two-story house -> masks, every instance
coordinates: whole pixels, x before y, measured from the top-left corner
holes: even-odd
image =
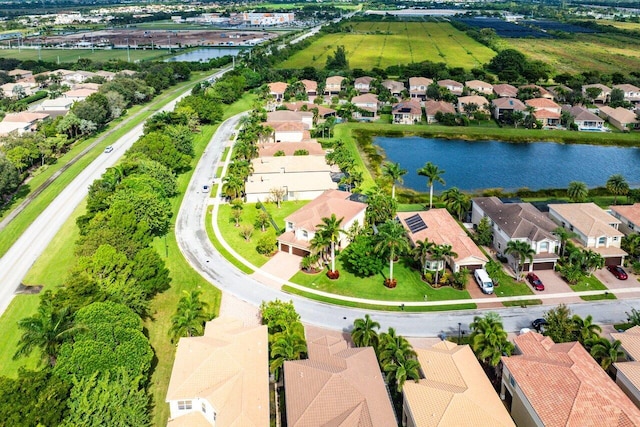
[[[518,90],[515,86],[508,84],[498,84],[493,86],[493,92],[497,97],[504,98],[513,98],[517,97]]]
[[[593,98],[593,102],[596,103],[604,104],[608,103],[610,98],[611,92],[611,88],[602,84],[596,84],[582,85],[582,93],[584,97],[589,98]],[[596,93],[596,96],[592,96],[592,93]],[[598,93],[597,89],[601,90]]]
[[[525,104],[517,98],[504,97],[502,98],[497,98],[492,101],[493,112],[493,116],[498,120],[503,120],[509,115],[513,116],[513,113],[517,111],[525,114],[526,110]]]
[[[509,241],[515,240],[527,242],[535,252],[532,265],[525,261],[524,267],[525,271],[536,270],[553,269],[558,259],[556,251],[560,244],[559,240],[553,233],[558,226],[530,203],[503,203],[498,197],[481,197],[472,199],[472,222],[476,227],[483,217],[488,217],[493,233],[493,247],[497,252],[506,256],[511,266],[516,267],[517,261],[512,255],[504,253]]]
[[[284,101],[284,94],[289,84],[282,82],[274,82],[268,84],[269,93],[273,98],[276,103],[280,103]]]
[[[418,100],[412,99],[407,101],[403,101],[394,105],[392,109],[393,124],[412,124],[419,123],[422,119],[422,108]]]
[[[300,82],[304,85],[306,93],[308,98],[311,99],[315,98],[317,95],[318,82],[306,79],[300,80]]]
[[[377,95],[368,93],[362,95],[356,96],[352,98],[351,102],[357,109],[353,113],[353,118],[361,120],[372,121],[378,119],[378,109],[379,103]]]
[[[620,221],[619,230],[626,235],[633,233],[640,233],[640,203],[636,203],[632,205],[615,205],[609,207],[612,215]]]
[[[432,79],[421,77],[409,77],[409,91],[411,99],[416,99],[420,101],[425,101],[426,97],[427,88],[433,83]]]
[[[326,78],[324,93],[327,96],[334,96],[338,95],[343,88],[343,84],[346,78],[342,76],[331,76]]]
[[[440,80],[437,82],[438,86],[443,87],[447,89],[454,95],[458,96],[462,95],[464,88],[463,84],[459,82],[449,79],[443,79],[445,80]]]
[[[371,82],[376,79],[372,78],[374,77],[367,76],[363,76],[355,79],[354,85],[354,89],[360,94],[370,93],[371,89]]]
[[[484,81],[476,80],[465,81],[465,85],[467,89],[478,94],[489,95],[493,94],[493,85]]]
[[[526,100],[525,103],[528,107],[532,107],[534,109],[533,116],[542,123],[543,127],[552,127],[560,125],[561,113],[561,106],[549,99],[540,97],[542,98],[535,98]]]
[[[351,199],[353,195],[351,193],[337,190],[327,190],[310,202],[285,218],[285,232],[278,237],[278,250],[296,255],[305,256],[310,253],[310,242],[316,234],[318,224],[322,224],[322,218],[330,218],[333,213],[338,219],[343,218],[340,227],[345,232],[357,221],[360,226],[364,224],[367,205]],[[345,233],[341,233],[338,239],[336,247],[345,248],[350,243]]]
[[[594,203],[573,203],[569,204],[548,204],[550,218],[559,225],[576,234],[575,241],[584,248],[593,250],[603,256],[606,265],[622,265],[627,253],[621,249],[622,232],[618,229],[621,221],[608,213]]]
[[[621,89],[624,94],[624,100],[628,102],[635,103],[640,102],[640,88],[634,85],[630,84],[620,84],[612,86],[615,89]]]

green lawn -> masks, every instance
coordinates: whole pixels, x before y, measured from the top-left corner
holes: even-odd
[[[95,49],[92,53],[92,49],[42,49],[41,51],[37,49],[3,49],[0,53],[0,57],[5,58],[13,58],[23,60],[36,60],[40,59],[44,61],[66,63],[71,62],[75,62],[80,59],[89,59],[95,62],[104,62],[110,60],[115,60],[128,61],[127,49],[115,49],[103,50]],[[153,50],[129,49],[129,56],[131,61],[135,62],[143,60],[156,60],[168,55],[168,50]]]
[[[364,155],[360,152],[354,139],[349,125],[339,125],[334,128],[334,138],[338,140],[342,140],[351,153],[355,161],[356,170],[359,170],[363,175],[363,181],[360,187],[363,192],[375,186],[375,182],[368,168],[367,168],[363,159]]]
[[[590,291],[599,290],[606,291],[609,289],[593,275],[591,276],[582,278],[576,285],[571,285],[572,290],[576,292],[586,291]],[[615,295],[611,293],[598,295],[588,296],[581,296],[582,300],[589,301],[607,299],[616,299]]]

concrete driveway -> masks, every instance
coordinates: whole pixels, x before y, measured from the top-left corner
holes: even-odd
[[[553,270],[538,270],[534,273],[538,276],[545,286],[545,291],[535,291],[529,282],[525,280],[526,285],[536,294],[545,294],[545,295],[557,293],[569,293],[574,292],[570,285],[563,280],[558,273]],[[555,298],[542,300],[544,305],[557,305],[561,303],[571,303],[584,302],[579,296],[569,297],[564,296],[564,297],[556,299]]]
[[[625,269],[628,275],[628,280],[619,280],[605,268],[597,270],[594,274],[607,288],[612,290],[635,287],[639,288],[637,292],[626,293],[617,295],[617,298],[635,298],[640,297],[640,284],[638,281],[638,277],[630,272],[629,269]]]
[[[478,308],[501,308],[505,306],[502,303],[494,300],[497,298],[497,294],[487,294],[483,293],[475,280],[473,275],[471,274],[467,282],[466,289],[470,295],[472,299],[483,299],[487,302],[477,303]]]
[[[289,279],[300,270],[301,257],[284,252],[277,252],[271,259],[252,275],[257,278],[262,282],[267,284],[271,287],[278,289],[280,289],[283,283]],[[261,272],[264,272],[282,279],[282,281],[277,282],[267,276],[262,275]]]

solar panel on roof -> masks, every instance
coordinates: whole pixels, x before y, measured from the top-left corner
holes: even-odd
[[[405,221],[411,233],[416,233],[427,228],[427,226],[419,214],[416,214],[406,219]]]

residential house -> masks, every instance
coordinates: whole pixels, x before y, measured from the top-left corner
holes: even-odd
[[[618,229],[626,235],[633,233],[640,233],[640,203],[636,203],[632,205],[614,205],[609,207],[612,215],[620,221]]]
[[[98,92],[97,90],[86,88],[88,89],[75,89],[67,91],[62,93],[62,97],[70,100],[77,101],[82,101],[86,100],[89,96]]]
[[[517,97],[518,91],[516,87],[509,84],[498,84],[493,86],[493,93],[498,97],[514,98]]]
[[[385,80],[381,82],[382,86],[389,90],[392,95],[397,97],[401,96],[402,92],[406,90],[404,83],[400,82],[401,81],[389,80]]]
[[[55,112],[65,112],[70,110],[75,100],[67,98],[60,97],[62,98],[50,99],[45,99],[39,104],[35,107],[34,111],[43,111],[52,113]]]
[[[54,74],[59,76],[61,80],[61,84],[66,84],[71,85],[79,83],[82,83],[86,80],[97,75],[96,73],[80,70],[75,70],[57,69],[49,74]]]
[[[471,271],[484,267],[488,260],[482,252],[445,208],[440,208],[427,211],[409,212],[397,212],[397,218],[406,230],[412,246],[416,247],[418,241],[428,241],[438,245],[450,245],[457,256],[449,257],[445,260],[436,260],[428,261],[427,270],[445,269],[445,262],[453,272],[458,272],[462,268],[466,268]]]
[[[468,90],[472,91],[478,94],[491,95],[493,92],[493,85],[489,83],[483,81],[477,80],[473,80],[465,82],[465,86],[466,86]]]
[[[559,103],[567,102],[566,101],[567,96],[573,92],[574,90],[565,85],[559,85],[547,88],[548,92],[554,97],[553,99]]]
[[[368,93],[362,95],[356,96],[352,98],[351,103],[355,105],[357,109],[353,114],[353,118],[361,120],[372,121],[378,119],[378,107],[379,105],[378,96],[374,94]]]
[[[273,157],[276,153],[281,152],[286,156],[293,156],[296,151],[300,150],[304,150],[308,152],[310,156],[324,156],[326,153],[321,144],[314,140],[294,143],[263,143],[259,144],[258,153],[259,157]]]
[[[113,80],[113,79],[116,75],[116,73],[108,71],[102,70],[100,70],[95,72],[96,75],[104,78],[107,82]]]
[[[582,85],[582,93],[584,97],[590,99],[590,97],[587,90],[591,88],[595,88],[600,89],[599,94],[593,98],[593,102],[596,103],[605,104],[609,102],[611,92],[611,88],[602,84],[592,84],[588,85]]]
[[[406,427],[459,426],[467,425],[481,427],[516,426],[480,365],[469,345],[460,346],[445,340],[427,349],[415,348],[421,368],[421,378],[418,382],[406,381],[403,387],[403,404],[402,425]]]
[[[408,101],[403,101],[399,103],[393,105],[392,110],[392,116],[394,124],[413,124],[421,122],[422,118],[422,108],[418,100],[412,99]]]
[[[282,82],[274,82],[268,84],[269,93],[273,98],[276,103],[280,103],[284,101],[284,94],[289,84]]]
[[[89,89],[98,92],[102,84],[96,83],[81,83],[72,85],[73,90],[85,89]]]
[[[131,77],[135,76],[137,73],[137,71],[130,70],[124,69],[126,70],[121,70],[115,75],[122,75],[126,76]]]
[[[305,256],[309,254],[310,242],[315,235],[318,225],[322,223],[322,218],[329,218],[334,213],[337,219],[343,218],[340,227],[345,232],[356,222],[360,225],[364,225],[367,204],[352,200],[352,193],[333,189],[325,191],[309,203],[285,218],[285,232],[278,237],[278,250],[296,255]],[[336,244],[336,248],[345,248],[349,243],[346,233],[341,233]]]
[[[201,426],[230,427],[234,426],[261,427],[269,425],[269,375],[268,334],[266,325],[252,326],[244,325],[241,320],[228,317],[219,317],[206,323],[204,336],[183,338],[179,341],[166,397],[166,401],[170,407],[169,427],[188,426]]]
[[[398,425],[373,347],[349,348],[345,340],[332,336],[326,336],[307,342],[309,359],[284,362],[284,377],[287,425],[291,427],[348,426],[389,427]]]
[[[7,72],[8,76],[13,77],[15,81],[16,81],[33,77],[33,75],[32,71],[21,69],[15,69]]]
[[[425,112],[428,124],[437,123],[436,117],[437,113],[448,114],[446,113],[456,114],[455,108],[453,104],[449,102],[443,101],[427,100],[425,103]]]
[[[635,113],[622,107],[613,108],[606,106],[599,107],[599,114],[602,118],[607,120],[613,126],[622,131],[628,131],[631,129],[637,129],[639,123]]]
[[[307,96],[311,99],[316,97],[317,95],[317,91],[318,83],[315,81],[304,79],[299,81],[304,85]]]
[[[5,135],[15,131],[19,134],[26,132],[32,132],[37,129],[38,123],[50,117],[50,114],[41,112],[36,112],[22,111],[24,112],[12,113],[7,113],[0,124],[0,135]]]
[[[289,110],[292,111],[308,111],[313,113],[314,108],[318,110],[318,117],[324,119],[331,117],[336,115],[336,110],[320,105],[308,102],[302,101],[297,101],[295,102],[290,102],[282,104]]]
[[[492,101],[493,115],[497,120],[501,120],[505,119],[505,115],[513,115],[514,112],[518,111],[524,114],[526,111],[526,107],[523,102],[516,98],[506,98],[497,98]]]
[[[554,98],[553,94],[543,87],[534,84],[530,84],[526,85],[520,86],[518,90],[519,92],[524,89],[526,90],[529,89],[533,90],[534,94],[537,94],[538,99],[539,98],[543,98],[548,99],[553,101],[555,99]]]
[[[559,225],[576,234],[575,241],[584,248],[593,250],[604,257],[606,265],[622,265],[627,253],[621,249],[622,232],[618,229],[621,221],[608,213],[594,203],[549,204],[549,217]]]
[[[612,339],[620,341],[620,348],[624,353],[628,361],[623,361],[612,364],[615,371],[615,382],[637,407],[640,407],[640,326],[634,326],[624,332],[616,333],[611,333]]]
[[[498,198],[493,197],[480,197],[472,199],[472,222],[476,227],[484,216],[488,218],[493,232],[493,246],[499,254],[504,254],[515,269],[517,260],[511,255],[505,253],[509,241],[515,240],[527,242],[535,251],[532,266],[528,261],[524,263],[524,270],[545,270],[554,268],[558,258],[556,251],[560,244],[559,240],[553,233],[558,226],[530,203],[505,203]]]
[[[409,77],[409,92],[411,99],[416,99],[420,101],[425,101],[427,96],[427,89],[433,82],[433,80],[428,78],[422,77]]]
[[[477,111],[489,112],[489,102],[484,96],[474,95],[464,96],[458,97],[458,102],[457,106],[458,112],[462,114],[466,113],[465,107],[470,105],[474,105],[477,107]]]
[[[324,94],[328,96],[335,96],[339,94],[343,87],[343,83],[346,77],[338,76],[331,76],[326,79]]]
[[[582,346],[577,342],[555,344],[551,338],[534,332],[528,332],[514,338],[515,355],[508,357],[503,356],[501,395],[513,419],[518,426],[543,426],[547,427],[584,426],[627,426],[640,425],[640,411]]]
[[[445,80],[440,80],[437,82],[438,86],[443,87],[447,89],[454,95],[458,96],[462,95],[463,90],[465,86],[461,83],[450,79],[443,79]]]
[[[599,131],[604,130],[604,120],[599,117],[584,107],[576,105],[577,106],[570,107],[566,109],[573,118],[575,124],[578,128],[579,131]]]
[[[306,139],[309,139],[309,132],[307,129],[305,124],[301,121],[289,122],[265,122],[264,125],[273,129],[273,142],[278,143],[300,142]]]
[[[375,78],[368,76],[363,76],[355,79],[354,87],[356,91],[360,94],[369,93],[371,90],[371,82],[376,79]]]
[[[0,137],[7,136],[11,134],[16,134],[20,135],[25,133],[34,131],[35,130],[32,123],[28,122],[8,122],[2,121],[0,124]]]
[[[290,175],[291,179],[295,179],[295,174],[299,173],[314,172],[325,172],[329,173],[333,171],[333,168],[327,164],[324,156],[320,155],[307,155],[297,156],[293,155],[289,156],[264,157],[255,158],[251,160],[252,173],[254,177],[258,177],[268,174],[286,174]]]
[[[38,87],[37,83],[28,83],[6,83],[0,86],[0,90],[2,90],[2,95],[6,98],[22,98],[34,94]]]
[[[293,174],[289,173],[255,174],[249,176],[245,185],[245,198],[248,203],[264,202],[270,200],[274,189],[284,191],[284,201],[293,200],[313,200],[327,190],[332,189],[337,189],[337,184],[332,180],[331,173],[327,171],[312,171],[303,173],[301,172]]]
[[[311,129],[313,126],[313,113],[309,111],[301,111],[278,110],[267,113],[267,122],[270,123],[297,122],[303,124],[305,129]]]
[[[547,98],[533,98],[525,101],[526,105],[534,108],[533,116],[542,123],[542,127],[554,127],[560,125],[561,113],[561,106]]]
[[[617,85],[614,85],[613,88],[622,90],[624,94],[624,100],[628,102],[635,103],[640,102],[640,88],[634,85],[630,84],[621,84]]]

